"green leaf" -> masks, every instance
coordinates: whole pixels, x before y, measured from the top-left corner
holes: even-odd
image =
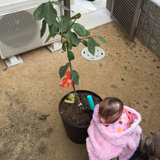
[[[57,33],[58,34],[59,31],[58,24],[57,20],[55,19],[53,24],[50,26],[49,25],[49,30],[50,34],[54,33],[53,35],[53,39]]]
[[[38,20],[42,20],[40,19],[44,18],[43,10],[46,3],[43,3],[34,11],[33,15],[33,19],[37,21]]]
[[[66,42],[68,50],[71,50],[72,49],[70,43]]]
[[[108,43],[103,37],[99,36],[96,37],[102,42],[108,44]]]
[[[87,41],[83,40],[82,39],[82,43],[85,44],[83,45],[87,47]]]
[[[47,22],[49,26],[53,24],[54,21],[57,16],[57,12],[54,8],[51,2],[49,1],[45,4],[44,9],[44,13],[43,11],[45,21]]]
[[[51,37],[52,37],[56,34],[54,33],[50,34],[49,34],[45,42],[45,43],[49,41]]]
[[[49,29],[50,33],[58,32],[59,31],[57,19],[56,21],[56,18],[51,26],[49,26]]]
[[[86,32],[86,36],[90,36],[90,33],[87,29]]]
[[[46,23],[44,19],[42,22],[42,25],[40,37],[42,38],[46,30]]]
[[[79,19],[81,16],[81,14],[79,13],[70,18],[71,19]]]
[[[69,27],[68,23],[65,23],[65,21],[61,21],[60,23],[59,21],[59,28],[62,33],[66,32]]]
[[[51,115],[49,114],[47,115],[42,115],[37,118],[40,120],[46,121],[47,117]]]
[[[78,85],[79,83],[79,77],[78,73],[74,70],[71,70],[70,72],[70,76],[74,83],[74,84]]]
[[[64,21],[68,21],[71,20],[67,17],[69,16],[63,15],[59,17],[62,18],[60,19]]]
[[[68,31],[68,33],[72,40],[72,43],[76,46],[78,46],[79,42],[78,38],[76,34],[70,31]]]
[[[5,71],[8,69],[6,68],[4,69],[2,70]]]
[[[74,55],[73,52],[69,51],[67,53],[68,60],[70,61],[74,59]]]
[[[73,44],[73,47],[77,47],[81,41],[81,39],[78,39],[78,45],[77,46]]]
[[[69,63],[66,63],[66,65],[60,67],[59,71],[59,75],[61,79],[65,74],[66,70],[68,69]]]
[[[61,16],[62,21],[60,22],[59,23],[59,28],[62,33],[67,32],[68,28],[69,29],[73,22],[69,20],[70,19],[66,16]]]
[[[63,42],[62,49],[65,53],[66,49],[65,42],[64,44]]]
[[[67,11],[71,11],[71,10],[59,2],[58,1],[54,1],[54,5],[55,4],[59,6],[65,10]],[[72,10],[72,12],[73,12],[73,11]]]
[[[73,27],[75,32],[80,36],[83,37],[87,36],[86,35],[86,30],[81,24],[75,23],[74,23]]]
[[[69,34],[67,33],[68,34],[64,34],[65,38],[67,42],[67,46],[70,51],[72,48],[72,44],[73,46],[72,40]]]
[[[109,86],[112,88],[118,88],[113,84]]]
[[[88,40],[87,46],[89,51],[93,56],[95,52],[95,47],[100,45],[91,37],[89,37]]]
[[[144,108],[148,108],[148,106],[143,105]]]

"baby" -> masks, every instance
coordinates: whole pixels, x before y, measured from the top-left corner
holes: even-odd
[[[99,119],[107,128],[108,131],[111,132],[120,132],[125,130],[130,127],[130,126],[135,119],[137,118],[135,114],[130,112],[125,109],[124,109],[122,101],[117,98],[113,97],[108,97],[104,99],[99,105],[98,113]],[[94,117],[96,121],[96,117],[94,115]]]
[[[112,97],[108,97],[104,99],[99,105],[99,113],[98,111],[99,117],[102,123],[109,123],[107,124],[113,123],[119,119],[121,117],[123,109],[123,104],[119,99]]]
[[[89,159],[92,160],[109,160],[118,156],[120,160],[126,160],[128,159],[133,155],[139,144],[140,138],[142,131],[139,125],[141,118],[140,114],[136,111],[135,110],[123,105],[122,101],[115,97],[107,97],[97,105],[95,107],[93,115],[93,118],[88,129],[88,133],[89,137],[86,139],[87,149],[89,155]]]

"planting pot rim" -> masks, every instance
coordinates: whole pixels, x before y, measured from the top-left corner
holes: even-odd
[[[68,94],[64,95],[59,104],[59,113],[62,119],[67,123],[72,126],[82,128],[88,128],[88,126],[78,126],[74,125],[71,123],[65,120],[62,116],[60,110],[60,105],[63,100],[64,100],[67,95]],[[93,94],[102,100],[102,98],[98,95],[95,93],[91,91],[85,90],[76,90],[76,92],[89,92]],[[74,91],[72,91],[67,94],[71,93],[74,93]]]

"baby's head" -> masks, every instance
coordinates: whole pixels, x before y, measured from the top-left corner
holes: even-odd
[[[123,109],[123,103],[118,98],[112,97],[108,97],[106,98],[102,101],[100,102],[99,107],[99,114],[98,112],[101,122],[104,123],[113,123],[119,119],[122,113]]]

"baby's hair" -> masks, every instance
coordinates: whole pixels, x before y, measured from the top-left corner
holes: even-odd
[[[115,114],[122,114],[123,109],[123,105],[122,101],[115,97],[108,97],[106,98],[102,101],[100,102],[99,113],[100,116],[106,119],[109,117],[113,116]]]

